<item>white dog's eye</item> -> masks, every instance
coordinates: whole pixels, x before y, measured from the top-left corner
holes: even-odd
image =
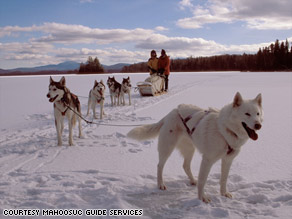
[[[245,113],[245,115],[250,117],[251,115],[249,113]]]
[[[260,114],[258,111],[257,115],[259,116]]]
[[[56,91],[58,89],[54,88],[53,91]]]

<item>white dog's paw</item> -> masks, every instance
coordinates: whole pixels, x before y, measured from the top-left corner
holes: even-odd
[[[197,184],[197,180],[193,179],[195,180],[191,180],[190,183],[191,186],[196,186]]]
[[[211,199],[207,196],[205,194],[201,196],[199,194],[198,199],[200,200],[207,204],[211,202]]]
[[[161,184],[157,187],[161,190],[167,190],[166,186],[162,183],[163,184]]]
[[[207,204],[211,202],[211,199],[207,196],[204,195],[202,198],[202,201]]]
[[[232,199],[232,194],[228,192],[224,192],[226,193],[221,194],[222,196]]]

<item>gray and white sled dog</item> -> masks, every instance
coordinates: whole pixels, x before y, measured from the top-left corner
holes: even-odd
[[[105,92],[105,88],[106,89],[102,79],[99,83],[95,80],[93,88],[90,90],[88,100],[88,104],[87,117],[89,114],[90,108],[92,109],[94,118],[97,119],[96,112],[96,104],[100,104],[100,119],[102,119],[105,114],[104,111]]]
[[[79,123],[79,137],[82,137],[82,132],[81,119],[77,114],[78,112],[81,116],[81,109],[80,102],[77,96],[70,92],[70,90],[66,86],[65,76],[64,78],[63,76],[59,82],[54,81],[51,76],[50,79],[49,90],[47,96],[50,102],[54,103],[54,108],[55,124],[57,133],[58,145],[61,146],[62,144],[62,134],[64,127],[64,120],[65,116],[68,120],[69,132],[69,145],[72,146],[73,144],[73,128],[76,123],[76,116]],[[76,112],[74,114],[73,110]]]
[[[257,130],[261,129],[263,120],[262,99],[261,93],[255,99],[249,100],[244,100],[239,92],[235,96],[232,103],[225,106],[220,110],[209,108],[207,111],[196,106],[181,104],[158,122],[154,124],[147,125],[135,128],[128,133],[128,137],[138,140],[144,140],[155,137],[159,135],[158,142],[159,161],[157,171],[157,177],[158,187],[162,190],[166,189],[163,179],[163,169],[165,164],[175,147],[179,149],[184,158],[183,167],[192,185],[197,185],[198,189],[198,198],[207,203],[211,201],[209,197],[205,195],[204,188],[208,175],[213,164],[220,159],[222,160],[221,168],[220,191],[221,195],[232,199],[232,195],[226,189],[227,180],[230,168],[233,160],[239,153],[242,145],[250,138],[253,140],[258,140]],[[202,155],[202,159],[198,177],[198,183],[194,178],[190,166],[193,155],[196,147]]]
[[[108,77],[107,84],[109,88],[111,100],[111,104],[112,106],[116,105],[120,105],[121,88],[121,84],[115,80],[115,79],[114,75],[113,77]]]
[[[129,105],[131,105],[131,86],[132,88],[131,84],[130,77],[126,78],[123,78],[123,80],[121,86],[121,102],[124,106],[125,104],[125,94],[128,94],[129,100]]]

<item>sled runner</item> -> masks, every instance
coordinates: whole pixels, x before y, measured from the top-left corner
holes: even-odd
[[[154,96],[159,95],[164,93],[164,77],[159,76],[156,74],[154,74],[149,77],[143,82],[138,82],[137,85],[139,92],[141,96]]]

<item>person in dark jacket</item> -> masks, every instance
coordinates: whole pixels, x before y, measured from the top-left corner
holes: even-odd
[[[161,55],[158,60],[158,71],[159,73],[164,75],[165,79],[165,91],[168,91],[168,85],[170,70],[170,60],[169,56],[167,56],[166,52],[163,48],[161,51]]]

